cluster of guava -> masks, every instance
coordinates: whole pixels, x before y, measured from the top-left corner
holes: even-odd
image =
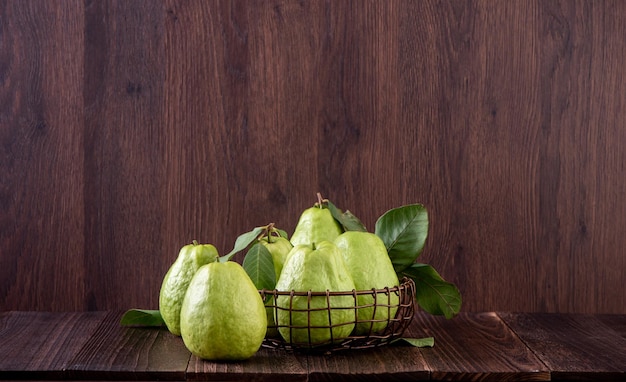
[[[276,285],[277,291],[293,291],[336,292],[377,290],[396,287],[399,281],[383,241],[373,233],[360,231],[345,231],[324,205],[316,205],[303,212],[290,240],[293,247],[286,258]],[[327,296],[289,296],[281,295],[277,297],[276,322],[281,336],[289,343],[310,345],[323,344],[333,341],[339,341],[351,335],[365,335],[381,331],[387,326],[389,318],[395,316],[399,298],[398,294],[388,293],[372,294],[357,294],[356,301],[354,295]]]
[[[339,341],[351,335],[363,335],[384,330],[390,317],[395,317],[399,296],[393,293],[373,294],[330,296],[290,296],[282,294],[264,303],[260,293],[242,266],[233,261],[221,261],[217,250],[213,245],[193,243],[181,248],[179,255],[164,277],[159,298],[159,311],[169,331],[182,337],[184,344],[195,355],[206,360],[243,360],[251,357],[257,352],[266,336],[281,336],[287,343],[313,345]],[[383,242],[375,233],[359,231],[345,231],[324,205],[317,203],[302,213],[290,239],[282,237],[266,237],[261,242],[271,253],[275,271],[277,291],[314,292],[341,292],[393,288],[399,284],[398,278]],[[267,306],[276,304],[276,309]]]

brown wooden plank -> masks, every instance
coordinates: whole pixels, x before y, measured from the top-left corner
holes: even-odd
[[[234,381],[265,381],[269,382],[278,381],[307,381],[307,370],[306,359],[298,357],[293,353],[280,349],[271,349],[262,347],[253,357],[245,361],[233,362],[216,362],[203,360],[195,356],[191,357],[187,374],[188,380]]]
[[[621,335],[622,337],[626,338],[626,315],[610,314],[600,314],[594,316],[603,323],[611,328]]]
[[[624,380],[626,376],[626,339],[595,316],[582,314],[515,313],[497,313],[506,323],[550,369],[553,380]]]
[[[161,224],[164,214],[161,204],[166,177],[162,170],[167,159],[163,155],[165,137],[162,133],[163,46],[162,42],[163,24],[166,15],[161,1],[96,1],[87,3],[84,12],[84,84],[83,99],[85,112],[83,130],[85,155],[83,159],[84,185],[84,219],[81,232],[87,245],[82,263],[89,276],[86,280],[87,291],[84,295],[87,310],[103,310],[158,307],[158,292],[167,267],[174,261],[180,247],[194,238],[179,238],[176,248],[170,252],[162,252],[161,241],[162,237]]]
[[[435,337],[435,347],[420,349],[434,380],[492,380],[496,381],[511,380],[549,380],[550,376],[548,369],[500,319],[494,312],[487,313],[462,313],[449,321],[442,317],[418,313],[409,329],[409,335],[416,338]]]
[[[61,379],[67,377],[66,369],[83,346],[91,337],[106,316],[103,312],[63,313],[31,312],[5,312],[0,315],[0,379]]]
[[[371,349],[365,349],[343,350],[326,355],[322,354],[311,354],[307,356],[309,367],[309,381],[391,381],[426,380],[430,379],[430,372],[419,349],[409,346],[404,346],[393,344]]]
[[[163,238],[168,253],[176,251],[182,240],[211,241],[223,255],[231,250],[238,235],[257,226],[274,222],[276,226],[291,232],[301,211],[315,203],[317,191],[324,191],[319,184],[318,131],[323,125],[320,118],[328,112],[325,103],[334,106],[335,102],[320,90],[319,70],[323,76],[329,73],[329,68],[316,63],[326,55],[319,48],[310,46],[311,42],[320,38],[320,28],[326,4],[322,2],[266,1],[189,1],[165,0],[166,18],[163,61],[168,65],[164,86],[164,136],[167,143],[164,150],[166,172]]]
[[[82,233],[84,219],[83,126],[83,30],[84,2],[76,0],[43,2],[26,0],[0,2],[0,265],[0,310],[80,311],[85,309],[84,239]]]
[[[173,335],[164,328],[134,328],[121,326],[119,322],[121,316],[121,312],[109,312],[106,317],[97,328],[89,340],[67,366],[68,374],[74,379],[116,379],[149,380],[153,379],[166,380],[184,380],[186,371],[190,356],[190,352],[185,347],[181,338]]]

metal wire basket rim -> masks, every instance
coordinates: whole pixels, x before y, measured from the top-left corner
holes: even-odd
[[[364,320],[343,322],[341,323],[329,325],[272,325],[267,327],[276,328],[283,328],[296,330],[321,329],[327,329],[358,324],[372,324],[385,322],[386,323],[399,323],[405,320],[407,320],[410,318],[404,318],[392,318],[384,320],[381,319],[377,320]],[[368,335],[372,337],[372,334]],[[345,338],[352,337],[349,336]]]
[[[400,307],[408,307],[410,303],[400,303],[396,304],[368,304],[349,306],[335,306],[329,305],[318,307],[308,307],[304,308],[284,307],[278,306],[274,304],[270,304],[266,305],[266,308],[274,308],[278,311],[293,312],[297,313],[316,312],[327,312],[329,309],[335,311],[342,311],[340,310],[351,311],[365,309],[390,310],[389,311],[396,309]]]
[[[364,295],[381,294],[394,293],[398,294],[402,291],[408,288],[414,288],[414,282],[411,278],[404,277],[401,282],[400,285],[392,287],[387,287],[380,289],[373,288],[368,290],[356,290],[354,289],[350,291],[314,291],[310,290],[306,291],[281,291],[274,289],[273,290],[263,289],[259,290],[260,293],[264,295],[272,296],[345,296]]]

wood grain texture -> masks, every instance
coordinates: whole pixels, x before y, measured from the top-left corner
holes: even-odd
[[[314,354],[307,357],[309,368],[309,381],[405,381],[430,380],[431,372],[427,366],[425,361],[418,348],[396,344],[373,349],[348,350],[329,355],[320,355]]]
[[[102,310],[116,307],[121,300],[133,307],[154,307],[154,296],[158,294],[164,268],[169,261],[158,255],[161,251],[162,202],[166,177],[164,170],[164,143],[162,107],[164,69],[162,65],[163,47],[162,40],[164,11],[160,2],[140,1],[87,2],[84,13],[85,31],[84,65],[85,75],[83,97],[85,116],[83,126],[85,155],[83,162],[85,185],[83,192],[85,198],[83,235],[86,242],[84,266],[87,272],[85,302],[88,310]],[[151,296],[147,302],[145,296]]]
[[[534,352],[551,371],[551,380],[603,380],[612,381],[623,380],[626,376],[626,339],[597,317],[590,315],[519,314],[507,313],[498,313],[506,323]]]
[[[0,315],[0,352],[1,356],[0,379],[29,379],[33,380],[42,379],[63,379],[68,377],[66,369],[70,364],[73,357],[77,355],[84,344],[88,342],[95,330],[106,317],[106,313],[100,312],[54,313],[27,312],[5,312]]]
[[[83,191],[84,132],[82,95],[83,87],[83,24],[82,4],[74,2],[1,1],[0,6],[0,270],[0,310],[27,310],[37,307],[42,310],[77,310],[71,307],[83,307],[82,300],[86,294],[85,281],[88,275],[84,262],[85,248],[83,231],[85,201]]]
[[[516,335],[500,319],[495,313],[481,313],[477,314],[462,314],[451,320],[418,313],[407,335],[414,338],[435,337],[435,347],[420,349],[427,367],[431,372],[431,380],[468,380],[477,381],[534,380],[541,381],[550,380],[550,371]]]
[[[173,335],[163,328],[140,328],[124,327],[120,325],[121,312],[109,312],[75,356],[67,365],[67,374],[71,379],[82,380],[106,379],[121,380],[185,380],[187,368],[191,355],[184,345],[181,338]],[[71,337],[71,332],[65,334]]]
[[[624,338],[626,338],[626,318],[621,315],[608,314],[606,315],[595,315],[601,322],[617,332]]]
[[[265,381],[269,382],[276,381],[308,381],[307,359],[298,357],[293,353],[282,350],[262,348],[250,359],[245,361],[233,362],[216,362],[204,360],[194,356],[191,358],[187,372],[187,380],[237,381],[256,381],[260,382]]]
[[[465,311],[513,311],[626,313],[624,282],[626,236],[622,234],[625,199],[626,86],[625,63],[626,3],[618,0],[518,1],[338,1],[320,0],[220,1],[136,0],[70,1],[0,0],[0,310],[58,311],[155,309],[162,277],[182,246],[194,240],[214,243],[222,254],[231,250],[238,234],[271,222],[291,233],[301,211],[315,203],[318,190],[341,208],[351,210],[373,231],[376,218],[392,207],[422,202],[429,210],[430,233],[422,258],[461,289]]]
[[[464,380],[623,380],[625,367],[624,340],[614,328],[619,328],[625,316],[605,315],[522,313],[464,313],[451,321],[419,312],[404,337],[422,338],[433,335],[435,343],[433,348],[416,348],[400,343],[364,350],[347,350],[328,354],[299,352],[262,348],[249,360],[233,362],[213,362],[193,357],[184,346],[182,338],[172,335],[164,328],[121,327],[119,322],[122,312],[88,312],[66,313],[34,312],[3,312],[0,318],[0,380],[180,380],[311,381]]]

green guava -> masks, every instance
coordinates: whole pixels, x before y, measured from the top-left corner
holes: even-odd
[[[267,330],[267,322],[264,303],[256,287],[241,265],[235,262],[228,261],[211,263],[201,267],[194,276],[187,290],[182,304],[180,318],[181,336],[185,345],[191,353],[202,359],[227,361],[244,360],[253,356],[261,346]]]
[[[286,342],[295,344],[320,345],[338,341],[349,336],[353,329],[356,318],[355,309],[356,302],[353,295],[343,296],[289,296],[279,295],[276,299],[277,311],[276,320],[280,334]],[[321,241],[313,247],[301,244],[294,246],[284,265],[276,286],[277,291],[316,292],[326,292],[351,291],[355,289],[354,283],[348,274],[345,263],[338,248],[331,242]],[[329,308],[346,308],[344,309],[332,309],[329,314]]]
[[[300,244],[309,245],[316,244],[324,240],[331,242],[343,232],[343,228],[335,219],[332,215],[329,209],[321,206],[313,206],[303,211],[294,230],[290,240],[293,246]]]
[[[183,246],[180,250],[177,258],[168,270],[164,278],[160,289],[159,298],[159,311],[169,331],[173,334],[179,336],[180,334],[180,311],[185,293],[192,278],[198,269],[203,265],[207,264],[216,260],[219,255],[217,250],[212,244],[198,244],[195,240],[193,243]]]
[[[266,247],[272,256],[276,277],[278,279],[283,267],[285,261],[287,256],[293,247],[290,241],[284,237],[272,235],[264,236],[259,242]]]
[[[393,288],[399,285],[399,280],[385,246],[382,240],[375,233],[355,231],[347,231],[338,236],[334,242],[342,254],[349,272],[357,290],[365,290]],[[388,323],[388,319],[395,317],[400,296],[396,293],[382,293],[376,295],[376,301],[372,294],[359,294],[357,301],[359,306],[368,306],[357,309],[358,321],[354,333],[356,335],[366,335],[384,330]]]
[[[281,236],[270,235],[263,237],[259,242],[266,247],[272,256],[276,278],[277,281],[283,268],[283,265],[289,253],[293,247],[289,240]],[[274,318],[274,298],[270,296],[265,303],[267,307],[266,312],[268,323],[268,328],[266,336],[272,338],[277,338],[279,335]]]

